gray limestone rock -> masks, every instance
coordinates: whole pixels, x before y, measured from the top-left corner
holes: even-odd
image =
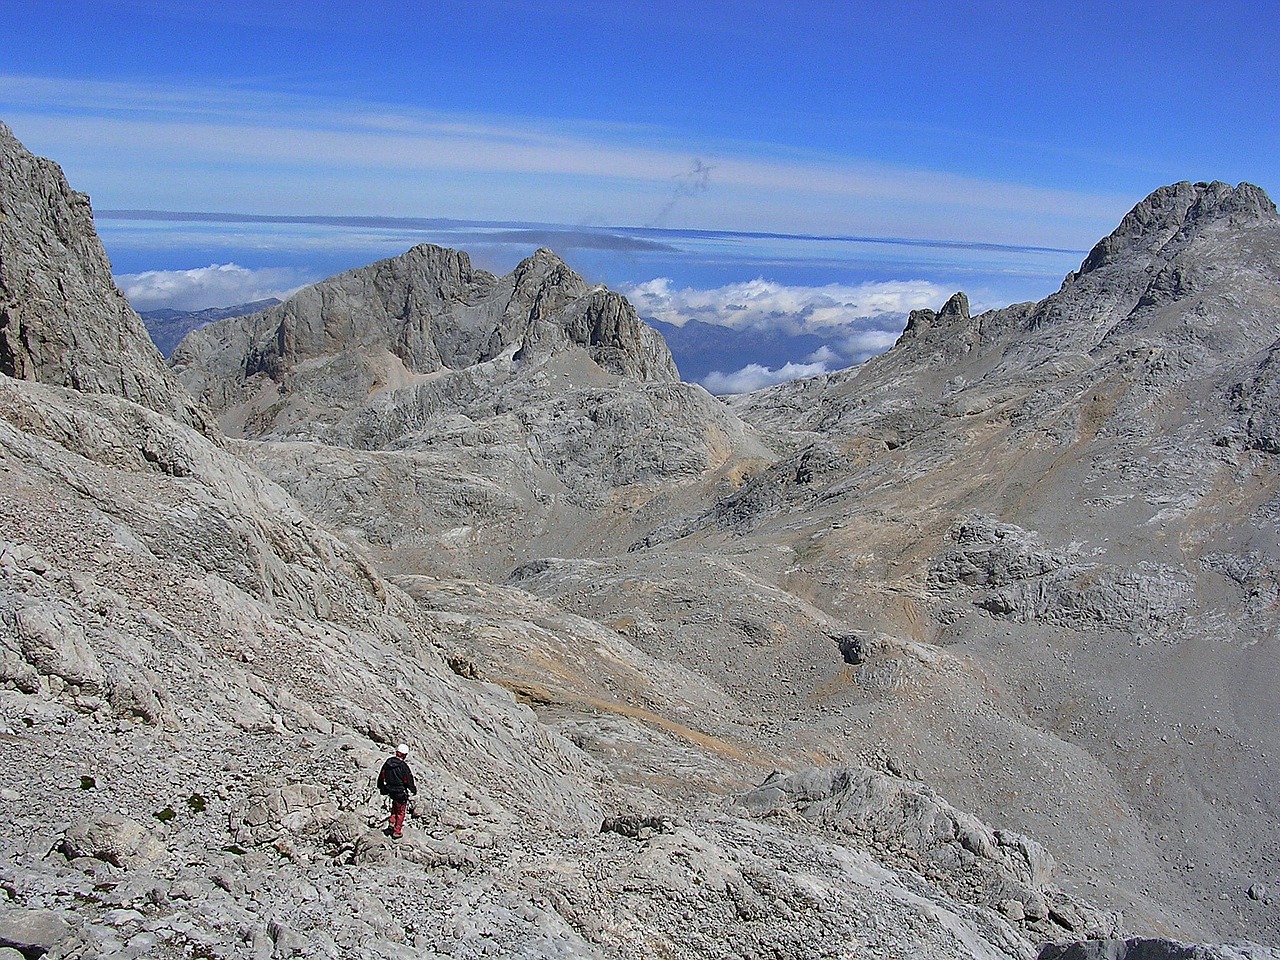
[[[322,444],[326,451],[308,471],[282,468],[275,450],[245,451],[319,515],[346,530],[358,530],[375,548],[398,548],[406,532],[415,537],[414,551],[439,557],[429,540],[454,553],[450,535],[464,535],[488,553],[544,536],[547,541],[580,537],[585,518],[610,509],[619,488],[642,488],[628,499],[647,499],[658,482],[700,488],[771,456],[750,431],[701,388],[681,383],[662,337],[641,322],[626,299],[602,288],[591,289],[552,252],[540,249],[502,279],[472,269],[465,254],[423,245],[391,260],[326,280],[263,314],[211,324],[189,337],[173,356],[182,379],[220,413],[225,430],[237,436]],[[346,487],[354,472],[363,488],[376,472],[380,483],[363,498]]]
[[[754,816],[776,816],[781,810],[792,810],[823,827],[856,838],[887,863],[911,864],[959,899],[979,903],[1027,924],[1043,935],[1055,930],[1087,931],[1093,935],[1114,935],[1119,929],[1120,918],[1079,903],[1052,884],[1055,862],[1038,843],[1012,831],[995,830],[971,815],[957,810],[926,786],[869,769],[814,768],[787,775],[775,774],[739,799]]]
[[[1047,945],[1041,948],[1036,960],[1274,960],[1280,952],[1263,947],[1246,945],[1212,945],[1188,944],[1166,939],[1144,938],[1130,938],[1122,940],[1096,940]]]
[[[539,250],[503,279],[473,268],[466,253],[423,244],[402,255],[328,279],[261,313],[222,321],[192,332],[175,351],[172,361],[182,380],[217,412],[230,432],[258,437],[316,420],[330,424],[380,394],[434,381],[432,375],[465,370],[506,356],[513,369],[576,349],[602,372],[637,381],[678,381],[674,363],[660,335],[640,322],[625,299],[602,289],[592,290],[550,250]]]
[[[1156,850],[1130,852],[1167,891],[1156,897],[1135,897],[1125,915],[1158,913],[1157,900],[1182,905],[1152,930],[1173,929],[1193,912],[1214,916],[1222,929],[1274,938],[1280,926],[1255,900],[1238,906],[1218,898],[1244,875],[1266,875],[1276,835],[1266,806],[1276,775],[1266,747],[1280,732],[1259,706],[1279,679],[1269,654],[1280,473],[1272,462],[1277,411],[1274,358],[1280,301],[1280,217],[1257,187],[1183,183],[1153,192],[1047,299],[971,316],[955,298],[942,312],[919,314],[892,350],[858,368],[728,401],[763,433],[803,447],[823,443],[845,451],[847,467],[804,488],[779,482],[758,492],[769,508],[734,549],[795,551],[772,568],[829,611],[848,611],[858,632],[914,637],[957,647],[1000,677],[996,688],[954,694],[972,704],[941,727],[963,729],[963,717],[1013,690],[1017,705],[997,709],[1012,724],[1024,723],[1103,762],[1135,824],[1125,835],[1148,833]],[[1088,823],[1055,811],[1081,784],[1037,769],[1037,749],[1024,753],[993,752],[989,767],[1021,773],[982,785],[961,770],[950,780],[976,810],[1003,810],[1015,782],[1052,781],[1043,803],[1023,798],[1066,864],[1111,857]],[[720,547],[712,519],[744,498],[740,489],[683,525],[683,550]],[[907,725],[916,710],[933,713],[946,695],[900,707],[882,729],[897,750],[935,735]],[[1184,841],[1202,850],[1195,875],[1170,870]],[[1175,826],[1193,809],[1215,828],[1183,833]],[[969,756],[989,739],[977,734],[962,750]],[[1149,756],[1165,769],[1136,775]],[[884,423],[913,423],[912,428],[887,434]],[[1193,782],[1225,791],[1205,799]],[[1243,811],[1239,819],[1219,814],[1224,804]],[[989,742],[1018,743],[992,730]]]
[[[1101,624],[1133,633],[1154,636],[1162,635],[1178,625],[1191,604],[1192,586],[1184,572],[1147,563],[1127,570],[1089,562],[1074,551],[1045,550],[1034,534],[1013,525],[996,523],[987,517],[973,517],[960,521],[950,532],[951,546],[930,566],[929,586],[941,591],[965,587],[977,591],[976,605],[996,615],[1026,621],[1035,619],[1068,624]]]
[[[77,685],[88,694],[105,693],[107,685],[106,673],[86,638],[84,628],[77,622],[69,609],[47,602],[29,602],[11,611],[0,611],[0,624],[4,625],[6,634],[17,640],[21,656],[38,674],[60,678],[64,683]]]
[[[94,228],[88,197],[71,189],[57,164],[32,155],[15,139],[9,127],[0,122],[0,372],[6,376],[128,398],[204,431],[211,429],[204,414],[164,365],[142,322],[113,283],[108,260]]]
[[[27,960],[41,957],[52,950],[69,935],[71,929],[63,915],[56,911],[8,907],[0,913],[0,948],[15,952]]]
[[[96,819],[82,821],[67,829],[60,843],[61,852],[69,859],[88,857],[104,861],[114,866],[129,869],[144,866],[164,854],[164,846],[154,835],[138,822],[116,814],[108,814]]]
[[[1232,227],[1275,219],[1276,207],[1261,189],[1245,182],[1234,188],[1220,182],[1194,184],[1184,181],[1154,191],[1127,214],[1116,229],[1094,247],[1073,279],[1108,266],[1119,266],[1130,269],[1144,258],[1165,256],[1170,245],[1184,242],[1203,226],[1221,223]]]

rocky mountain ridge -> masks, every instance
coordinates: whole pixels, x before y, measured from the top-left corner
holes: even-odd
[[[504,357],[516,365],[577,347],[605,374],[645,382],[679,381],[673,361],[660,336],[640,322],[625,299],[604,289],[588,289],[584,281],[548,249],[538,250],[502,279],[472,267],[467,254],[423,243],[403,254],[307,287],[281,305],[247,317],[230,319],[193,332],[176,350],[172,360],[190,391],[224,415],[224,428],[258,438],[272,432],[291,394],[317,390],[317,380],[340,412],[359,405],[373,394],[435,374],[455,372]],[[260,413],[254,419],[226,420],[227,409],[255,400]]]
[[[910,583],[908,572],[860,595],[857,610],[832,603],[824,563],[840,538],[866,527],[859,511],[828,512],[871,459],[842,437],[794,464],[776,454],[704,393],[669,379],[660,353],[609,295],[582,290],[544,254],[520,277],[486,279],[443,252],[417,251],[447,275],[415,295],[434,310],[416,314],[404,339],[347,350],[341,338],[364,321],[333,306],[374,281],[352,277],[273,317],[212,331],[233,347],[183,374],[204,385],[224,424],[273,439],[226,439],[123,396],[66,385],[36,350],[29,378],[0,377],[0,747],[12,829],[4,833],[0,942],[28,955],[65,956],[821,956],[1030,958],[1041,940],[1117,935],[1117,917],[1062,888],[1046,850],[1018,831],[961,813],[927,783],[959,783],[928,745],[954,712],[979,707],[989,735],[1011,736],[1093,778],[1051,794],[1078,831],[1083,798],[1128,803],[1082,746],[1010,721],[1018,699],[1005,660],[927,631],[869,631],[880,599]],[[930,591],[992,588],[1056,567],[1056,547],[992,522],[957,538]],[[778,481],[770,515],[742,515],[769,537],[713,550],[691,543],[716,527],[626,551],[672,518],[761,487],[763,477]],[[371,781],[387,745],[405,739],[424,786],[417,817],[399,846],[382,837]],[[1035,776],[1023,755],[997,771],[959,723],[949,736],[953,763],[1002,787]],[[427,373],[437,325],[452,317],[472,364]],[[30,165],[3,209],[27,206],[54,174]],[[1260,569],[1225,551],[1216,567],[1247,583]],[[443,550],[452,566],[494,571],[491,581],[438,575]],[[104,312],[75,313],[86,342],[99,342]],[[377,370],[436,380],[380,389]],[[34,231],[74,233],[52,206]],[[353,372],[353,387],[335,398],[308,395]],[[1117,875],[1110,889],[1140,894],[1138,879]],[[518,558],[500,542],[511,530],[523,537]],[[826,490],[801,513],[798,489]],[[1098,817],[1118,850],[1137,849]],[[117,360],[139,344],[123,329]],[[494,523],[493,504],[509,504],[508,524]],[[224,392],[208,370],[233,371]],[[307,410],[329,404],[307,434]],[[965,618],[963,595],[946,609]]]
[[[229,435],[258,441],[243,451],[330,524],[354,532],[397,571],[499,576],[517,564],[547,553],[579,552],[588,539],[607,551],[611,529],[629,539],[667,512],[704,499],[707,488],[730,487],[745,470],[773,456],[748,429],[701,388],[681,382],[664,342],[617,293],[591,288],[553,253],[540,249],[504,278],[473,269],[465,254],[422,244],[403,255],[324,281],[263,313],[213,324],[190,335],[172,357],[180,378],[216,412]]]

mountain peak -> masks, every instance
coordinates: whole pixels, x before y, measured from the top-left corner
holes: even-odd
[[[1250,220],[1274,220],[1278,217],[1276,205],[1261,187],[1243,181],[1234,188],[1219,181],[1211,183],[1198,183],[1194,186],[1200,193],[1192,213],[1194,219],[1225,217],[1238,222],[1246,222]]]
[[[569,297],[575,298],[586,293],[588,288],[582,277],[575,271],[557,254],[549,248],[542,247],[518,263],[512,273],[517,290],[528,291],[540,286],[550,285],[564,290]]]
[[[1176,237],[1191,235],[1214,225],[1238,227],[1277,221],[1277,207],[1261,188],[1244,181],[1234,188],[1220,181],[1194,183],[1183,181],[1156,189],[1127,213],[1117,228],[1094,247],[1076,275],[1084,275],[1116,260],[1138,253],[1157,253]]]
[[[938,312],[928,308],[911,311],[900,341],[927,338],[932,330],[968,327],[971,318],[968,297],[962,292],[956,292],[946,302]]]
[[[554,251],[550,248],[546,247],[538,247],[530,256],[526,257],[522,263],[526,264],[539,263],[550,263],[565,266],[565,261]]]
[[[937,315],[938,319],[959,320],[967,321],[971,318],[969,301],[966,294],[962,292],[956,292],[947,301]]]

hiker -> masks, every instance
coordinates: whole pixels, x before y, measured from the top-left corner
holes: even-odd
[[[412,773],[405,759],[410,749],[406,744],[399,744],[394,755],[386,760],[381,769],[378,779],[379,792],[391,798],[391,809],[388,831],[393,838],[399,839],[402,835],[410,794],[416,795],[417,790]]]

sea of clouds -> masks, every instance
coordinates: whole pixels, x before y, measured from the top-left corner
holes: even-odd
[[[307,271],[285,267],[245,268],[232,262],[182,270],[154,270],[116,276],[115,281],[135,309],[139,312],[163,308],[191,311],[212,307],[226,307],[273,297],[283,300],[302,287],[318,278]]]
[[[821,375],[854,365],[889,348],[896,341],[911,310],[940,306],[950,293],[938,284],[921,280],[896,280],[814,286],[788,285],[761,278],[710,288],[677,287],[668,278],[659,278],[621,287],[641,317],[682,327],[693,321],[724,327],[737,344],[750,337],[780,343],[786,338],[817,337],[823,344],[802,356],[772,363],[755,361],[727,369],[714,369],[699,380],[713,394],[746,392],[793,379]]]

